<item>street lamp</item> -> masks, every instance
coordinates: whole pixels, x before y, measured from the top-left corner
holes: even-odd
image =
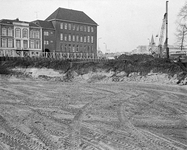
[[[99,40],[103,38],[100,38],[102,37],[98,38],[98,50],[100,50],[99,44]]]
[[[105,54],[107,51],[107,44],[106,43],[102,43],[106,45],[105,46],[106,51]]]

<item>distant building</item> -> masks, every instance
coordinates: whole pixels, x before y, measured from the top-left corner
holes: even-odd
[[[15,51],[22,51],[27,52],[25,51],[34,52],[55,52],[64,55],[68,56],[68,58],[74,57],[75,58],[92,58],[97,57],[97,23],[93,21],[90,17],[85,14],[84,12],[70,9],[59,8],[51,14],[46,20],[36,20],[31,22],[19,21],[19,19],[11,20],[4,19],[0,20],[0,48],[1,52],[5,53],[9,53],[8,50]]]
[[[132,54],[150,54],[149,47],[150,46],[145,45],[141,45],[139,46],[130,53]]]

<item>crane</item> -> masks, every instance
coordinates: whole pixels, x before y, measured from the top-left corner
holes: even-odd
[[[163,51],[163,44],[164,36],[164,32],[166,28],[166,15],[167,15],[165,12],[164,16],[161,28],[159,40],[158,47],[158,53],[160,57],[162,57]]]

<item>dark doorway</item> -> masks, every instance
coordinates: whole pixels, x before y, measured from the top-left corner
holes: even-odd
[[[49,49],[46,49],[42,51],[46,54],[43,54],[46,56],[44,57],[49,57],[50,55],[50,50]]]

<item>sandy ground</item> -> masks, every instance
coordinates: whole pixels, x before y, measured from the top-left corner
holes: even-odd
[[[59,149],[103,150],[187,150],[187,90],[186,86],[151,84],[132,82],[79,82],[76,80],[73,82],[63,82],[39,79],[37,78],[21,78],[0,76],[0,150],[8,150],[14,147],[16,149],[31,149],[40,150],[44,149],[53,150]]]

